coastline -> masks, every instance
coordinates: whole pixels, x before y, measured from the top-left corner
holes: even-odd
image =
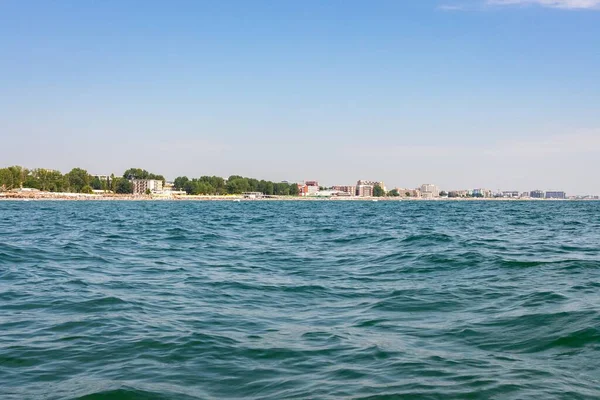
[[[552,202],[561,201],[599,201],[596,199],[547,199],[525,198],[422,198],[400,197],[318,197],[286,196],[274,196],[248,199],[240,195],[142,195],[116,194],[93,194],[71,193],[36,192],[5,192],[0,194],[0,201],[241,201],[245,202],[264,201],[374,201],[396,202],[405,201],[536,201]]]

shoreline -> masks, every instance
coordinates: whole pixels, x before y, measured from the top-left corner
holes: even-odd
[[[241,201],[245,202],[264,201],[377,201],[393,202],[408,201],[527,201],[539,202],[540,201],[548,202],[579,201],[600,201],[597,199],[547,199],[525,198],[434,198],[430,199],[422,198],[398,197],[315,197],[275,196],[263,198],[245,198],[240,195],[200,195],[196,196],[192,195],[136,195],[104,194],[61,193],[45,192],[6,192],[0,194],[0,201],[121,201]]]

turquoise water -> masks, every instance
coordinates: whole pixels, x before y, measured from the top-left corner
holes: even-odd
[[[206,399],[237,398],[274,399],[296,398],[449,399],[600,399],[600,202],[4,202],[0,202],[0,397],[4,399]]]

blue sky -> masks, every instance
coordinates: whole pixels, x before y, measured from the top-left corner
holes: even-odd
[[[56,168],[65,171],[77,165],[96,173],[118,173],[131,166],[149,169],[170,177],[239,174],[274,180],[318,179],[325,184],[350,184],[359,179],[385,180],[388,186],[412,187],[429,181],[448,189],[483,187],[508,190],[563,189],[573,193],[600,193],[600,182],[596,175],[600,149],[600,0],[553,0],[253,1],[54,1],[0,0],[0,114],[1,164]]]

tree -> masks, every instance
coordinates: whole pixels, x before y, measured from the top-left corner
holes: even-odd
[[[0,190],[10,190],[14,188],[14,185],[13,176],[11,172],[8,168],[3,168],[1,169],[0,170]]]
[[[91,187],[95,190],[102,190],[102,182],[98,176],[96,176],[92,179],[91,183]]]
[[[189,182],[189,178],[186,176],[179,176],[181,177],[177,177],[174,181],[174,186],[176,190],[184,190],[184,187],[187,182]]]
[[[142,179],[161,180],[164,185],[165,181],[164,176],[155,174],[139,168],[130,168],[123,173],[123,177],[130,180],[135,179]]]
[[[85,186],[81,189],[81,193],[84,193],[89,194],[93,193],[93,190],[91,186],[87,185]]]
[[[409,191],[405,192],[405,196],[407,197],[411,197],[411,192],[407,192]]]
[[[54,192],[63,190],[64,182],[63,175],[59,171],[40,168],[41,169],[35,169],[29,172],[28,180],[32,178],[36,181],[35,185],[31,180],[28,182],[26,187],[36,187],[43,191],[49,191]]]
[[[148,187],[145,192],[146,195],[150,195],[152,193],[150,189]]]
[[[28,174],[23,183],[23,187],[28,188],[40,189],[40,182],[34,175],[30,174]]]
[[[9,190],[21,187],[26,179],[28,172],[27,170],[19,166],[12,166],[0,170],[0,187],[4,187],[6,191]]]
[[[394,189],[389,192],[388,191],[388,196],[395,197],[399,197],[400,195],[397,189]]]
[[[109,184],[110,190],[116,193],[117,187],[117,178],[113,175],[115,174],[111,174],[109,181]]]
[[[73,168],[69,173],[65,175],[67,178],[69,189],[70,191],[80,193],[85,186],[89,186],[90,182],[90,177],[86,170],[79,168]]]
[[[116,193],[121,194],[132,194],[133,192],[133,187],[130,181],[126,179],[122,178],[119,178],[114,180],[116,181],[115,187],[116,185],[115,191]]]
[[[262,183],[260,188],[259,191],[266,195],[270,195],[269,196],[274,194],[274,186],[273,182],[269,181],[260,181],[265,183]]]
[[[440,197],[444,197],[448,196],[448,193],[444,191],[441,191],[439,194]]]
[[[385,196],[385,192],[383,188],[379,185],[375,185],[373,191],[373,196],[377,197],[381,197]]]

